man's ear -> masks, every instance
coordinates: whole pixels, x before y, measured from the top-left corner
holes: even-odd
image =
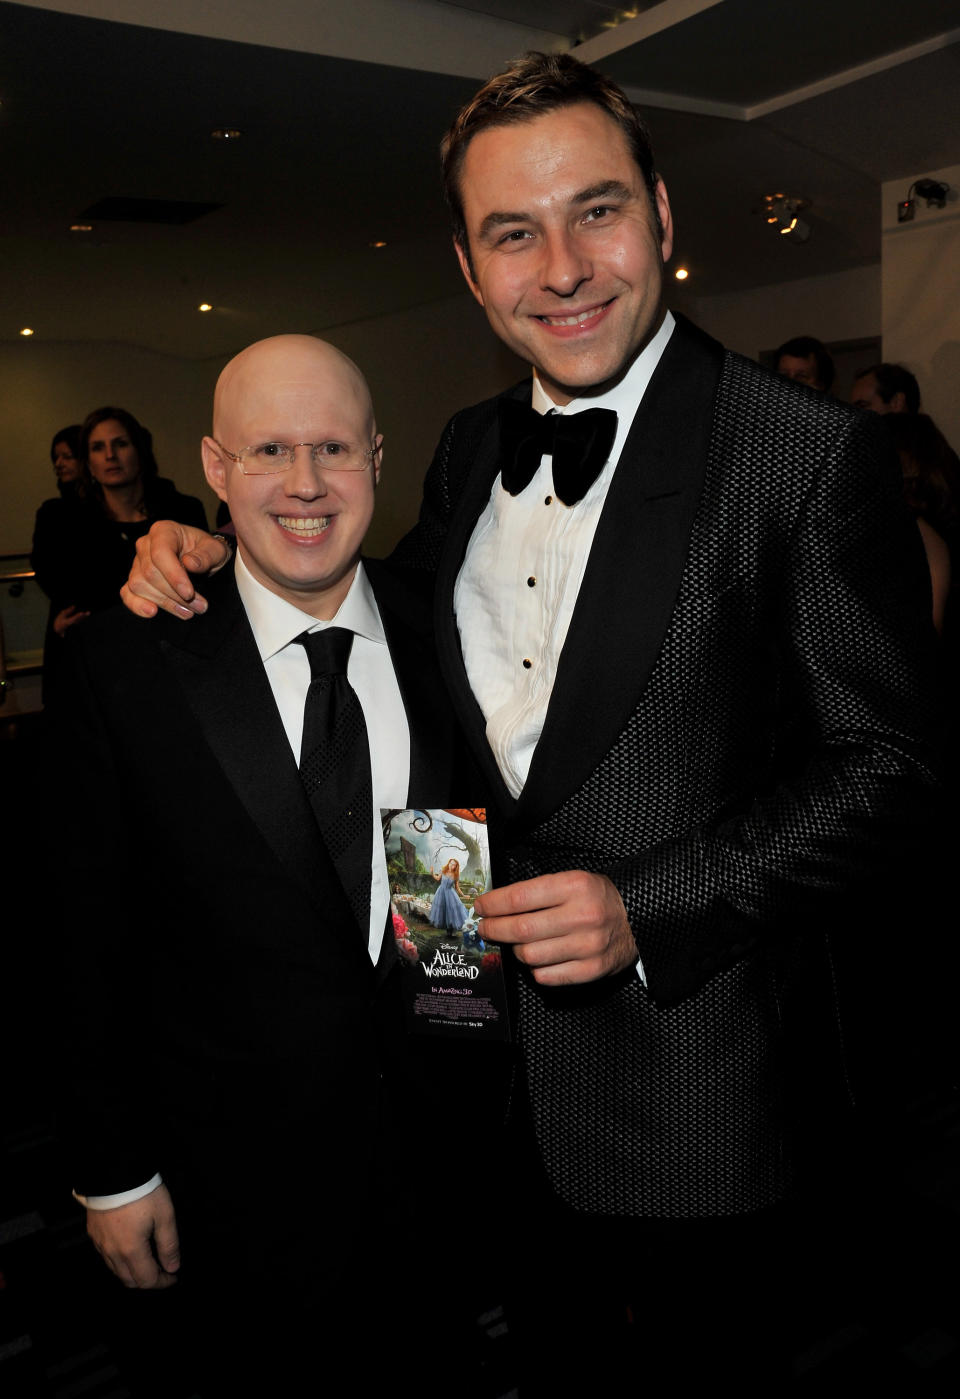
[[[481,307],[485,305],[478,285],[475,280],[468,249],[456,239],[454,239],[454,248],[464,277],[471,292]]]
[[[673,235],[672,214],[666,189],[662,179],[658,179],[654,191],[654,200],[660,223],[661,233],[661,251],[664,264],[668,261],[672,253],[673,247]]]
[[[211,437],[207,436],[202,439],[201,452],[205,476],[209,484],[221,500],[227,502],[227,496],[225,484],[226,476],[226,466],[219,446]]]
[[[374,474],[375,486],[379,484],[382,467],[382,457],[383,435],[378,433],[374,438],[375,446],[375,450],[372,459],[374,467]]]
[[[896,391],[891,397],[889,405],[892,412],[897,413],[902,413],[906,412],[906,399],[903,391]]]

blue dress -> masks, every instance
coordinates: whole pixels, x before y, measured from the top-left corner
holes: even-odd
[[[455,892],[453,878],[448,875],[443,875],[432,902],[429,916],[431,924],[435,927],[441,927],[451,931],[459,930],[468,917],[467,910]]]

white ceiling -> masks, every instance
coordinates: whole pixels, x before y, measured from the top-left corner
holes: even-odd
[[[691,290],[706,296],[862,265],[879,259],[879,183],[960,162],[960,34],[957,0],[807,0],[795,7],[769,0],[670,0],[630,8],[635,17],[606,28],[623,10],[592,0],[284,0],[165,0],[65,0],[55,10],[0,0],[0,256],[4,270],[0,339],[12,340],[26,323],[45,339],[126,341],[197,359],[226,354],[257,336],[295,327],[318,331],[455,294],[460,289],[439,191],[436,150],[444,126],[484,76],[527,47],[570,48],[616,78],[645,109],[679,228],[677,255],[692,268]],[[223,206],[188,225],[97,222],[90,235],[67,231],[92,203],[106,197],[202,201]],[[754,209],[773,187],[809,197],[812,239],[800,247],[772,235]],[[236,143],[214,142],[208,132],[225,124],[243,129]],[[209,316],[196,313],[201,299],[215,304]]]

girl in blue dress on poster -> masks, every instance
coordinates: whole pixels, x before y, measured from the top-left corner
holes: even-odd
[[[459,882],[460,866],[456,859],[450,858],[439,875],[432,869],[431,874],[440,886],[434,896],[430,910],[429,918],[432,926],[452,932],[460,931],[468,917],[468,913],[460,897],[461,892]]]

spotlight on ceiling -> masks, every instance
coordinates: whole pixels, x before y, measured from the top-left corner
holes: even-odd
[[[28,337],[33,336],[34,332],[33,328],[27,327],[23,327],[19,333],[22,337]]]
[[[804,243],[809,239],[811,231],[809,224],[799,216],[800,211],[810,207],[811,203],[809,198],[779,192],[762,196],[760,211],[769,225],[782,236],[793,242]]]
[[[212,139],[220,141],[236,141],[242,136],[242,132],[239,128],[222,127],[212,130],[210,134]]]
[[[689,276],[689,271],[686,267],[680,266],[675,269],[674,274],[675,279],[679,281],[685,281]]]

